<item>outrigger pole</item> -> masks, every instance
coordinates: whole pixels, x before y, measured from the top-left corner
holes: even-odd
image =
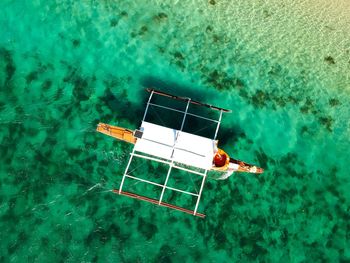
[[[173,99],[185,101],[189,100],[189,98],[187,97],[182,97],[174,95],[161,91],[151,88],[147,88],[146,90],[151,93],[152,93],[164,96],[169,97]],[[232,112],[231,110],[222,108],[205,103],[199,102],[191,99],[190,102],[190,103],[195,105],[204,106],[211,109],[216,110],[222,111],[227,113],[231,113]]]
[[[158,205],[166,207],[183,212],[189,214],[197,216],[203,218],[205,218],[205,215],[201,213],[198,213],[194,214],[192,210],[187,209],[174,205],[163,202],[162,201],[159,205],[159,201],[155,199],[150,198],[132,193],[123,191],[119,192],[119,190],[113,190],[114,193],[130,197],[136,199],[152,203],[156,205]]]

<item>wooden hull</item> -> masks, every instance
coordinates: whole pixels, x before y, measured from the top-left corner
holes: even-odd
[[[230,163],[234,164],[239,165],[238,170],[236,171],[241,172],[245,172],[258,174],[262,174],[264,171],[263,169],[254,165],[246,163],[242,161],[231,158],[230,159]]]
[[[96,130],[102,133],[117,139],[130,143],[135,144],[136,142],[136,137],[134,137],[134,131],[124,128],[116,126],[114,126],[102,123],[99,123]]]
[[[222,154],[226,159],[222,166],[215,166],[215,154],[213,157],[213,164],[212,170],[216,171],[225,172],[245,172],[259,174],[263,173],[264,170],[262,168],[229,157],[229,155],[222,150],[218,148],[218,153]],[[116,126],[108,125],[110,124],[99,123],[96,130],[102,133],[117,139],[130,143],[135,144],[137,139],[134,135],[134,131],[124,128]]]
[[[263,173],[263,169],[254,165],[246,163],[242,161],[231,158],[228,154],[221,149],[218,149],[217,153],[214,156],[213,165],[212,170],[216,171],[225,172],[243,172],[259,174]],[[216,157],[219,155],[222,159],[222,157],[226,158],[224,160],[220,159],[219,158],[219,162],[216,161]]]

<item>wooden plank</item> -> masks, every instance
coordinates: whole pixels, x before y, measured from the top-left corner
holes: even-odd
[[[119,192],[119,190],[115,189],[113,191],[114,193],[123,195],[140,200],[146,201],[157,205],[163,206],[176,210],[189,214],[194,215],[203,218],[206,216],[204,214],[198,213],[194,214],[194,210],[190,210],[177,206],[163,202],[159,203],[159,200],[153,199],[143,196],[128,192],[123,191]]]

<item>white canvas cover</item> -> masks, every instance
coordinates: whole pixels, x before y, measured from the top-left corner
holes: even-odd
[[[140,129],[144,131],[141,139],[137,139],[135,146],[135,151],[141,152],[180,163],[204,169],[211,169],[213,157],[215,149],[215,141],[207,138],[184,132],[143,121]]]

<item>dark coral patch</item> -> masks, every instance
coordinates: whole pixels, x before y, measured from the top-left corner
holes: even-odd
[[[321,116],[320,118],[319,116],[319,121],[327,130],[331,132],[332,130],[332,126],[334,122],[334,121],[331,117],[327,116]]]
[[[141,218],[139,218],[138,223],[138,231],[148,240],[152,238],[158,231],[158,229],[156,225],[148,222]]]
[[[301,99],[299,97],[291,95],[290,94],[287,98],[288,102],[290,102],[292,104],[297,104],[299,103]]]
[[[16,70],[16,68],[10,51],[3,48],[1,49],[0,50],[0,58],[6,62],[6,81],[4,82],[7,82],[11,80]]]
[[[237,88],[241,89],[244,85],[243,81],[239,79],[229,76],[226,72],[222,72],[217,70],[213,70],[213,71],[209,73],[206,80],[207,82],[208,83],[212,85],[219,90],[229,90],[233,88]]]
[[[174,53],[174,56],[176,59],[183,60],[184,58],[183,54],[177,51],[177,52]]]
[[[306,114],[312,112],[315,108],[313,102],[310,98],[306,98],[306,100],[303,105],[303,106],[300,107],[301,114],[302,113]]]
[[[20,247],[20,243],[18,242],[15,243],[10,245],[8,245],[7,250],[10,255],[14,254]]]
[[[329,105],[333,107],[337,106],[341,104],[339,100],[335,98],[331,98],[333,99],[329,99]]]
[[[84,101],[89,99],[90,95],[90,92],[88,88],[88,82],[87,80],[77,76],[73,83],[74,85],[73,94],[76,99],[80,101]]]
[[[27,84],[31,83],[33,81],[38,79],[38,72],[36,71],[34,71],[30,73],[26,76],[26,80]]]
[[[73,39],[72,42],[73,46],[76,47],[80,46],[80,42],[81,43],[79,39]]]
[[[172,254],[172,248],[167,245],[163,245],[160,249],[159,253],[155,262],[168,263],[169,263],[173,262],[171,258]]]
[[[45,80],[43,84],[42,85],[42,89],[45,90],[49,89],[52,85],[52,81],[50,80]]]
[[[50,242],[49,238],[45,236],[46,237],[41,237],[40,242],[43,247],[47,247],[48,246]]]
[[[280,96],[276,97],[274,99],[278,106],[283,107],[286,105],[286,102],[284,98]]]
[[[126,90],[123,90],[120,95],[117,96],[113,94],[114,93],[110,90],[114,89],[112,87],[107,89],[106,90],[104,94],[101,98],[101,105],[103,105],[107,106],[110,110],[110,111],[115,113],[119,113],[120,118],[126,119],[133,123],[135,119],[136,119],[141,115],[143,111],[143,107],[139,105],[137,105],[131,104],[131,102],[125,99],[124,100],[120,100],[120,98],[127,98],[127,94]],[[104,118],[109,119],[114,118],[111,116],[108,115],[110,114],[103,113],[104,114]],[[100,111],[103,112],[103,110]]]
[[[308,130],[309,130],[307,126],[302,126],[300,132],[302,135],[308,132]]]
[[[148,31],[148,27],[144,25],[145,26],[143,26],[139,29],[138,34],[139,35],[141,36],[147,33]]]
[[[118,19],[114,18],[113,17],[110,21],[110,27],[116,27],[118,24]]]
[[[214,238],[216,244],[218,248],[219,248],[228,241],[227,237],[223,231],[217,230],[219,231],[215,231]]]
[[[275,66],[274,64],[268,72],[268,74],[275,75],[275,76],[279,75],[283,75],[283,69],[281,65],[277,64],[275,64]]]
[[[261,256],[267,253],[267,250],[258,244],[260,243],[264,240],[261,232],[256,232],[258,233],[250,234],[251,235],[241,237],[239,242],[244,252],[248,257],[248,258],[252,260],[256,260],[258,256]]]
[[[162,22],[166,20],[167,20],[168,16],[166,13],[162,12],[158,13],[158,14],[153,16],[153,20],[157,22]]]
[[[7,81],[11,79],[14,74],[16,69],[14,65],[15,64],[9,63],[8,63],[6,67],[7,77],[6,79]]]
[[[235,80],[236,83],[235,83],[238,88],[242,88],[246,85],[245,84],[241,79],[238,78],[236,79]]]
[[[221,39],[219,35],[215,34],[213,36],[213,42],[215,43],[219,43]]]
[[[265,19],[270,17],[271,16],[271,12],[270,12],[267,10],[263,10],[263,15]]]
[[[128,13],[125,11],[123,11],[119,14],[123,17],[128,17]]]
[[[183,54],[177,51],[177,53],[176,51],[173,55],[175,60],[175,63],[179,68],[184,69],[185,67],[184,60],[185,58]]]
[[[210,0],[209,3],[209,4],[214,5],[216,4],[216,1],[214,0]]]
[[[270,94],[262,90],[257,90],[255,94],[251,97],[251,102],[255,107],[260,108],[262,107],[267,106],[268,101],[271,99]]]
[[[335,62],[334,58],[330,56],[326,56],[324,59],[325,62],[331,65],[331,64],[335,64]]]
[[[166,49],[163,47],[158,47],[158,49],[159,53],[164,54]]]
[[[206,33],[209,33],[213,31],[213,27],[210,25],[209,24],[206,28]]]

